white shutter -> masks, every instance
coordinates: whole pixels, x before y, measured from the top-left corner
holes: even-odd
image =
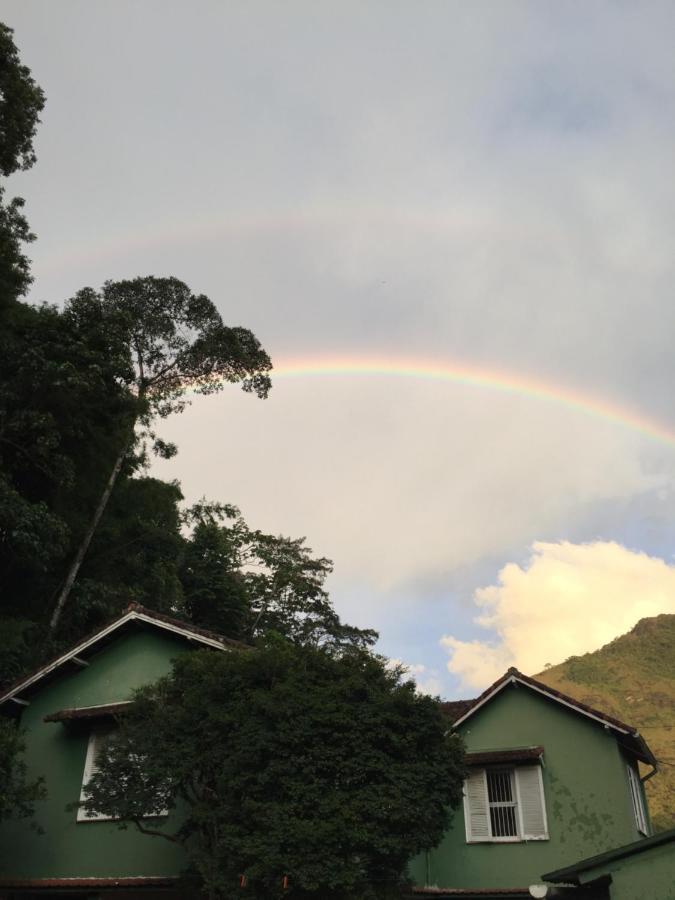
[[[87,785],[98,769],[96,762],[98,756],[106,742],[109,740],[111,732],[107,731],[93,731],[90,735],[87,750],[83,775],[80,802],[86,801],[88,794]],[[101,819],[108,819],[110,817],[94,813],[88,813],[83,807],[79,807],[77,814],[77,821],[89,821]]]
[[[515,771],[517,795],[520,814],[521,836],[522,840],[540,840],[548,838],[547,823],[545,807],[542,774],[540,765],[527,765],[525,766],[516,766]]]
[[[633,766],[627,764],[628,777],[632,802],[636,825],[639,831],[646,836],[649,834],[646,813],[643,801],[642,789],[638,775]]]
[[[484,769],[470,772],[464,783],[464,810],[467,842],[487,841],[491,840],[491,836],[486,778]]]

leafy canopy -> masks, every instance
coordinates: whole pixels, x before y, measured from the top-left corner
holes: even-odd
[[[35,162],[33,142],[40,113],[44,105],[44,94],[32,77],[29,69],[20,62],[18,51],[13,39],[13,30],[0,22],[0,174],[7,176],[17,170],[30,168]]]
[[[186,612],[193,623],[249,642],[272,633],[282,636],[295,643],[336,648],[351,646],[369,647],[377,640],[377,632],[347,625],[340,620],[325,589],[325,580],[332,570],[331,560],[313,555],[304,538],[295,539],[268,534],[250,527],[235,506],[201,502],[186,512],[186,521],[195,523],[192,535],[186,543],[180,575],[184,592]]]
[[[193,294],[186,284],[176,278],[147,276],[128,280],[106,282],[99,293],[88,287],[80,291],[67,305],[67,313],[78,321],[104,321],[111,334],[115,336],[119,351],[128,354],[127,382],[142,403],[141,412],[145,417],[166,416],[185,407],[187,390],[206,394],[221,391],[225,382],[241,382],[243,389],[265,398],[271,386],[269,374],[271,361],[252,332],[245,328],[225,326],[213,302],[207,296]]]
[[[0,821],[9,818],[26,818],[33,815],[35,803],[46,796],[42,777],[32,782],[27,779],[27,768],[23,756],[25,747],[22,734],[14,721],[0,717]]]
[[[277,640],[255,650],[224,653],[200,651],[178,658],[171,675],[137,692],[135,705],[120,720],[120,732],[102,754],[86,807],[118,818],[123,829],[129,825],[182,844],[210,897],[240,898],[239,876],[248,877],[248,896],[260,900],[282,897],[282,878],[287,875],[295,897],[369,897],[376,888],[399,883],[411,855],[438,843],[461,797],[463,750],[459,737],[448,734],[437,701],[416,694],[412,683],[403,681],[372,654],[356,650],[336,655],[309,646],[299,647]],[[169,819],[144,818],[149,812],[170,809]]]

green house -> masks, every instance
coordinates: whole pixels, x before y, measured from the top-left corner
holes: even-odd
[[[114,726],[115,718],[135,688],[154,681],[170,671],[172,658],[203,645],[225,651],[243,646],[216,635],[134,605],[110,625],[83,641],[0,696],[0,712],[19,716],[26,735],[26,760],[31,776],[45,776],[48,797],[37,807],[35,818],[43,834],[18,821],[0,824],[0,897],[87,897],[91,899],[114,892],[118,898],[186,896],[176,882],[186,862],[178,846],[135,830],[120,831],[113,822],[66,809],[67,804],[81,797],[94,764],[97,747]]]
[[[650,836],[650,822],[642,783],[656,772],[656,760],[636,729],[526,676],[512,668],[477,699],[443,704],[450,721],[466,742],[469,771],[464,790],[464,802],[439,846],[417,857],[410,866],[417,896],[531,897],[530,886],[543,884],[542,874]]]
[[[636,730],[511,669],[477,700],[443,704],[451,725],[462,734],[467,746],[469,768],[464,803],[440,845],[412,861],[413,893],[421,896],[506,897],[555,896],[549,893],[531,894],[528,887],[591,899],[581,875],[577,887],[558,887],[554,877],[582,860],[648,838],[650,829],[642,782],[655,771],[655,759]],[[0,900],[35,897],[98,898],[114,893],[119,900],[189,896],[179,879],[186,862],[179,847],[131,828],[121,832],[114,822],[65,808],[84,794],[100,748],[135,689],[169,672],[172,659],[195,647],[205,646],[226,652],[244,646],[134,605],[119,618],[0,695],[0,713],[19,717],[26,736],[28,769],[33,776],[44,775],[49,796],[35,810],[42,835],[21,821],[0,824]],[[551,886],[544,885],[542,873],[551,873]],[[651,900],[661,896],[644,891]]]

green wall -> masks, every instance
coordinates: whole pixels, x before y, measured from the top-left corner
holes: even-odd
[[[48,798],[38,806],[35,819],[46,832],[41,836],[22,823],[3,823],[0,827],[0,877],[32,878],[82,876],[94,877],[179,874],[185,863],[179,848],[160,838],[142,835],[132,826],[123,832],[110,822],[76,822],[76,811],[65,811],[66,803],[79,799],[88,738],[87,727],[70,728],[62,723],[43,723],[43,717],[64,708],[96,705],[128,699],[134,688],[153,681],[169,671],[171,659],[191,648],[187,642],[164,632],[144,630],[121,635],[90,658],[88,667],[80,669],[69,663],[62,668],[63,674],[34,693],[22,716],[22,727],[26,730],[27,762],[31,775],[45,775]]]
[[[610,900],[667,900],[675,900],[675,845],[671,843],[658,847],[652,848],[640,854],[635,854],[585,872],[580,880],[582,884],[591,883],[605,875],[611,875],[611,884],[609,890]]]
[[[515,843],[466,844],[463,808],[456,810],[452,824],[439,847],[417,857],[410,865],[411,875],[416,884],[443,887],[525,887],[541,880],[541,874],[640,838],[635,825],[624,760],[612,732],[521,685],[507,687],[459,728],[469,751],[501,749],[544,745],[543,779],[550,840]]]

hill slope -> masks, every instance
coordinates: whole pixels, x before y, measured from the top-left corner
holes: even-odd
[[[666,614],[640,620],[631,631],[592,653],[571,657],[563,663],[547,669],[534,677],[551,686],[634,726],[642,733],[659,761],[660,772],[646,783],[647,792],[654,830],[661,830],[675,826],[675,615]]]

